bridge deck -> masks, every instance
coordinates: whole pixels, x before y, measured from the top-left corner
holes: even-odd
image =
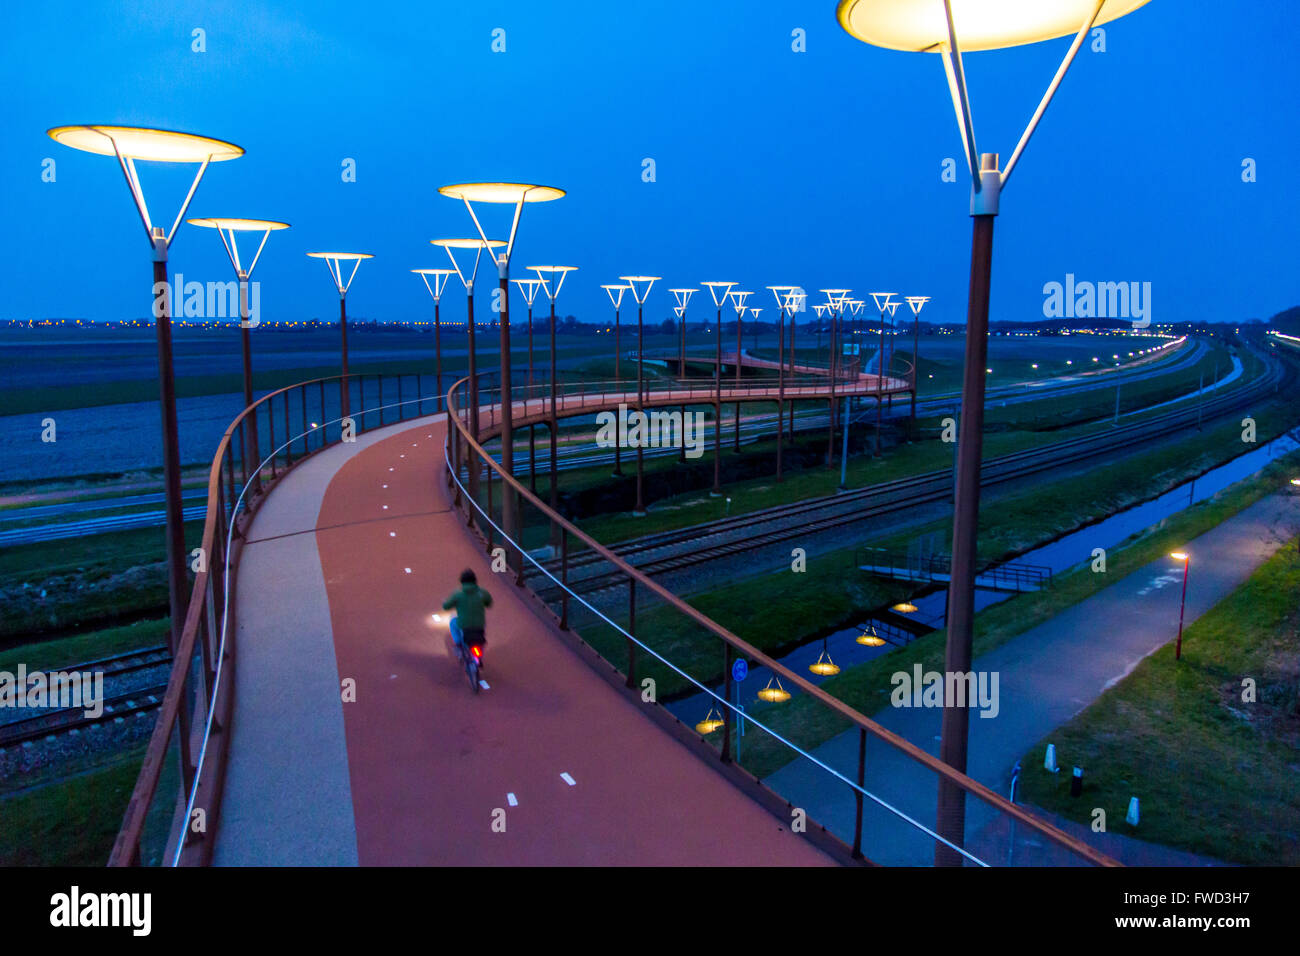
[[[257,513],[238,575],[239,656],[232,747],[215,858],[217,863],[791,865],[831,862],[653,724],[568,648],[504,575],[492,575],[481,549],[449,506],[442,453],[445,423],[440,416],[366,433],[357,443],[328,449],[291,472]],[[449,638],[431,619],[464,567],[472,567],[497,600],[489,614],[486,678],[492,687],[475,697],[451,653]],[[340,681],[355,680],[356,702],[341,703]],[[492,831],[495,810],[505,811],[505,833]]]

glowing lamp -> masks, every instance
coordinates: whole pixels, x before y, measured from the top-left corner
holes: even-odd
[[[892,610],[898,613],[907,614],[914,613],[918,610],[917,606],[912,603],[905,601],[892,606]]]
[[[864,646],[877,647],[885,645],[886,641],[878,635],[873,625],[856,637],[856,642]]]
[[[695,729],[700,733],[706,735],[715,731],[723,727],[725,722],[714,708],[711,707],[704,719],[695,725]]]
[[[779,703],[787,701],[791,698],[791,694],[783,688],[778,679],[774,675],[765,687],[761,690],[757,692],[758,699],[773,703]]]
[[[839,673],[841,669],[838,665],[834,664],[827,651],[823,650],[817,661],[808,667],[810,671],[821,676],[831,676]]]

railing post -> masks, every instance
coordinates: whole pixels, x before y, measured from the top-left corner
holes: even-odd
[[[852,857],[860,860],[863,856],[861,852],[864,800],[862,790],[865,783],[865,764],[866,730],[860,727],[859,735],[857,785],[859,789],[854,792],[856,806],[855,821],[855,835],[852,848]]]
[[[492,520],[493,478],[494,470],[488,467],[487,472],[487,503],[485,521],[485,528],[488,540],[488,552],[490,557],[494,547],[494,528]],[[481,467],[481,462],[476,461],[472,467]]]
[[[732,673],[733,657],[734,652],[731,643],[725,644],[724,661],[724,705],[722,709],[724,724],[721,751],[721,758],[724,763],[731,763],[730,753],[733,723],[734,718],[731,708],[731,702],[733,687]]]
[[[286,440],[285,451],[285,463],[286,471],[292,464],[292,451],[293,445],[290,421],[290,392],[286,391],[283,396],[284,400],[284,436]]]
[[[568,535],[567,528],[561,527],[561,613],[560,626],[562,630],[568,630],[568,593],[567,589],[568,581]]]
[[[269,433],[269,449],[271,453],[270,458],[273,480],[278,474],[276,456],[275,452],[276,442],[274,428],[274,396],[267,399],[267,413]]]
[[[636,579],[629,576],[629,633],[634,638],[636,634]],[[635,680],[636,646],[634,641],[629,637],[628,644],[628,663],[626,679],[626,686],[633,689],[636,685]]]

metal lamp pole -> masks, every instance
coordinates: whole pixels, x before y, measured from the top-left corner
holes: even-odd
[[[678,321],[679,345],[679,356],[678,379],[685,382],[685,327],[687,307],[691,296],[698,289],[692,288],[676,288],[668,290],[674,295],[677,305],[673,308]],[[683,439],[678,461],[685,462],[686,448],[683,431]],[[684,403],[680,408],[684,430],[686,418],[687,407]]]
[[[569,272],[576,271],[576,266],[529,266],[528,268],[538,274],[538,281],[550,301],[550,422],[549,433],[550,443],[549,466],[549,500],[552,511],[558,510],[558,411],[557,390],[558,386],[556,332],[556,301],[564,280]],[[554,526],[553,532],[558,532],[558,526]]]
[[[1175,656],[1176,660],[1181,660],[1181,650],[1188,576],[1190,565],[1190,554],[1186,552],[1172,552],[1171,557],[1182,562],[1184,567],[1184,571],[1180,604],[1180,611]]]
[[[970,671],[974,606],[974,584],[993,228],[999,209],[1000,194],[1083,41],[1095,24],[1112,21],[1143,5],[1148,0],[1096,0],[1081,4],[1038,5],[1031,18],[1019,5],[964,7],[960,43],[950,0],[942,0],[944,18],[936,18],[934,0],[904,0],[901,7],[842,0],[837,11],[842,28],[862,41],[891,49],[932,51],[941,54],[971,176],[972,251],[961,418],[959,423],[958,468],[945,670],[950,673]],[[999,171],[999,154],[978,152],[963,67],[962,48],[984,51],[1071,35],[1075,37],[1003,171]],[[965,839],[965,792],[945,777],[939,781],[937,825],[940,836],[959,847]],[[969,706],[944,707],[940,757],[955,769],[965,772],[968,746]],[[961,865],[961,856],[947,845],[936,844],[936,865]],[[1079,24],[1079,6],[1088,11]]]
[[[767,286],[773,293],[779,307],[778,336],[778,380],[777,421],[776,480],[779,484],[782,480],[783,450],[785,428],[784,403],[785,323],[787,307],[795,286]]]
[[[451,198],[462,200],[498,270],[500,305],[500,346],[501,466],[507,475],[514,477],[512,384],[511,373],[509,302],[509,264],[524,204],[556,200],[564,196],[564,191],[556,188],[531,184],[485,182],[442,186],[438,193]],[[472,202],[514,205],[514,212],[510,232],[504,251],[499,254],[491,247],[473,207]],[[502,483],[502,535],[516,544],[514,556],[518,582],[522,582],[522,557],[518,549],[517,501],[514,490],[509,483]]]
[[[519,288],[527,303],[528,355],[528,370],[527,375],[525,409],[533,397],[534,374],[533,319],[533,307],[536,295],[542,284],[542,280],[535,278],[512,279]],[[529,458],[530,490],[536,493],[535,440],[535,424],[529,424]]]
[[[912,361],[913,366],[911,388],[910,433],[915,433],[917,393],[919,370],[919,314],[926,303],[931,299],[927,296],[907,296],[906,300],[914,316],[914,335]]]
[[[237,278],[239,286],[239,318],[243,372],[243,389],[245,408],[251,407],[253,403],[250,330],[260,324],[260,318],[251,321],[249,307],[249,281],[271,232],[289,228],[288,224],[276,221],[232,218],[196,218],[187,220],[189,224],[217,230]],[[257,250],[246,269],[242,264],[236,239],[237,232],[263,232]],[[245,438],[248,461],[260,462],[259,444],[256,425],[256,414],[247,419],[249,427]],[[259,475],[254,472],[254,492],[260,489]]]
[[[629,287],[622,284],[604,284],[600,287],[605,289],[614,307],[615,315],[614,333],[615,337],[615,384],[621,383],[620,366],[620,310],[622,297]],[[615,444],[615,463],[613,475],[622,477],[621,464],[621,443],[616,439]]]
[[[731,295],[733,306],[737,316],[736,322],[737,328],[737,345],[735,375],[737,393],[742,385],[742,343],[741,336],[743,315],[746,310],[745,301],[753,293],[748,291],[732,291]],[[741,404],[738,400],[734,406],[734,452],[739,453],[740,447],[740,430]]]
[[[231,160],[243,155],[243,149],[231,143],[195,135],[161,130],[117,126],[85,125],[56,127],[46,131],[52,139],[68,147],[100,155],[115,156],[123,172],[152,249],[155,330],[157,336],[165,502],[169,608],[169,648],[176,651],[186,616],[186,574],[179,448],[171,333],[170,293],[167,266],[169,252],[179,226],[209,163]],[[169,232],[151,221],[135,165],[136,160],[193,163],[200,166]]]
[[[482,252],[486,248],[499,248],[506,244],[501,240],[486,240],[477,238],[431,239],[431,244],[444,248],[451,264],[466,293],[467,315],[466,320],[467,342],[467,373],[469,388],[468,422],[470,435],[476,442],[479,438],[480,412],[476,350],[476,323],[474,309],[474,289]],[[481,470],[480,463],[472,461],[467,463],[470,497],[477,501]],[[474,249],[474,258],[472,268],[465,272],[452,249]],[[474,509],[468,509],[469,521],[473,521]]]
[[[625,282],[633,295],[638,307],[637,374],[637,392],[638,398],[637,411],[643,414],[644,387],[643,305],[650,292],[653,285],[660,277],[642,276],[619,276],[620,280]],[[634,516],[644,516],[646,512],[643,494],[643,452],[644,440],[637,443],[636,456],[637,460],[636,503],[633,512]]]
[[[824,307],[831,318],[828,353],[830,398],[828,404],[828,413],[829,425],[828,432],[827,465],[833,467],[834,435],[837,424],[837,410],[835,406],[836,384],[838,369],[837,343],[838,318],[850,289],[824,289],[820,291],[827,295],[828,300]]]
[[[346,295],[355,276],[361,260],[373,258],[371,254],[359,253],[309,252],[307,256],[325,260],[332,279],[339,294],[341,341],[341,381],[340,386],[341,416],[346,421],[350,415],[350,386],[348,357]],[[341,273],[341,263],[347,261],[353,262],[352,270],[347,281],[343,280]]]
[[[444,399],[442,388],[441,326],[440,317],[440,300],[451,275],[456,274],[455,270],[449,269],[413,269],[412,272],[420,275],[435,304],[435,365],[436,393],[438,398],[435,402],[435,414],[439,408],[439,402]],[[433,285],[429,281],[429,276],[433,276]]]
[[[874,445],[874,454],[878,456],[880,452],[880,442],[883,425],[883,417],[882,404],[885,373],[884,340],[885,319],[886,311],[892,316],[899,303],[892,302],[893,292],[872,292],[871,295],[880,316],[880,330],[879,345],[876,358],[877,370],[876,380],[877,418]]]
[[[714,410],[715,418],[714,427],[715,437],[714,476],[713,487],[710,494],[713,498],[721,495],[720,479],[721,439],[721,327],[722,305],[729,298],[731,290],[737,283],[731,282],[714,281],[700,283],[708,289],[717,309],[716,317],[715,354],[715,395]]]

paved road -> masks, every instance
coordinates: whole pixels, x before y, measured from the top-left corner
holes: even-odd
[[[1026,632],[973,662],[974,671],[999,675],[998,714],[994,717],[971,716],[968,774],[997,791],[1007,793],[1013,764],[1033,745],[1075,715],[1128,673],[1145,657],[1176,637],[1183,566],[1167,556],[1146,566],[1045,623]],[[1300,495],[1283,493],[1264,499],[1187,545],[1192,561],[1185,616],[1189,624],[1242,584],[1268,557],[1300,532]],[[931,827],[935,821],[935,775],[868,741],[866,787]],[[855,806],[847,790],[830,791],[805,760],[785,767],[764,782],[842,837],[852,839]],[[885,864],[926,865],[932,861],[932,841],[901,828],[883,811],[868,806],[864,827],[864,853]],[[931,708],[885,708],[873,717],[885,726],[938,755],[941,710]],[[968,799],[969,848],[1004,861],[1007,851],[1005,835],[980,802]],[[856,774],[857,734],[853,731],[830,740],[815,752],[819,758],[846,773]],[[1184,854],[1109,840],[1099,846],[1122,861],[1178,863]],[[1041,773],[1041,754],[1024,771]]]
[[[352,448],[332,447],[290,473],[258,514],[239,570],[239,659],[232,753],[216,856],[217,863],[495,864],[817,865],[831,862],[658,728],[569,650],[507,579],[492,574],[480,549],[451,510],[442,475],[443,420],[434,419],[370,432]],[[493,593],[485,674],[491,689],[473,696],[432,614],[467,565]],[[356,702],[340,703],[340,681],[355,680]],[[493,832],[494,811],[504,812],[505,833]]]

